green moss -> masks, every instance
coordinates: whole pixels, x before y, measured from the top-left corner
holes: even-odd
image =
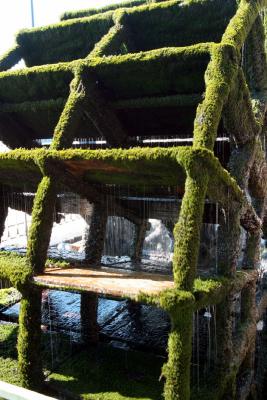
[[[265,49],[265,35],[263,23],[262,18],[258,16],[251,30],[245,43],[244,54],[243,67],[249,86],[252,91],[261,91],[267,88],[267,69]]]
[[[222,38],[222,42],[229,44],[233,46],[238,50],[240,50],[246,39],[258,15],[260,8],[266,6],[266,0],[251,0],[253,1],[245,0],[241,0],[238,8],[237,12],[230,22]]]
[[[164,392],[166,400],[189,400],[190,366],[192,334],[192,314],[195,309],[223,300],[217,322],[224,377],[219,389],[212,392],[215,400],[227,395],[233,398],[238,363],[230,367],[228,361],[233,357],[230,294],[249,285],[253,286],[256,276],[252,274],[236,274],[236,241],[239,237],[239,221],[242,208],[250,211],[250,218],[255,219],[256,214],[242,190],[247,188],[246,178],[240,176],[247,171],[254,154],[255,139],[260,127],[254,116],[249,92],[240,66],[241,48],[248,37],[246,48],[250,52],[246,73],[254,90],[265,89],[265,57],[262,50],[263,30],[257,19],[260,8],[267,5],[267,0],[241,0],[237,12],[230,22],[219,44],[223,31],[236,8],[236,1],[189,0],[184,2],[173,1],[144,5],[136,8],[113,11],[118,5],[101,11],[96,15],[30,31],[21,32],[17,39],[28,65],[71,60],[86,56],[94,49],[87,59],[71,63],[47,66],[0,74],[0,96],[7,113],[12,109],[24,116],[33,106],[33,102],[38,101],[37,107],[52,108],[58,99],[68,99],[55,130],[52,150],[18,150],[7,155],[0,155],[2,169],[0,179],[9,168],[15,174],[21,169],[21,176],[44,174],[35,199],[27,259],[16,260],[18,269],[6,254],[0,262],[0,273],[14,283],[23,293],[20,319],[19,352],[19,364],[23,385],[33,387],[42,380],[41,362],[37,357],[40,351],[40,291],[28,285],[32,273],[43,272],[52,224],[52,216],[56,194],[55,179],[68,184],[67,176],[78,176],[82,183],[111,183],[140,186],[145,184],[176,185],[185,190],[178,222],[174,228],[175,246],[173,263],[175,289],[153,296],[140,295],[137,299],[161,307],[169,312],[173,324],[168,346],[169,358],[162,371],[166,381]],[[151,97],[165,105],[178,95],[201,99],[204,91],[204,99],[198,107],[194,125],[194,148],[152,149],[119,149],[90,151],[74,150],[56,151],[70,145],[84,113],[101,134],[106,135],[111,144],[116,146],[126,142],[127,137],[111,105],[123,105],[127,99],[130,105],[142,107],[147,102],[151,106]],[[203,212],[206,195],[229,210],[231,229],[229,254],[222,241],[220,245],[227,257],[219,260],[219,272],[233,279],[195,280]],[[229,166],[232,174],[223,169],[212,152],[222,114],[227,131],[242,145],[237,165],[232,157]],[[260,171],[265,165],[262,150],[251,173],[251,193],[263,199],[267,191],[264,185],[255,184]],[[126,388],[119,385],[119,390],[107,393],[104,398],[117,398]],[[252,302],[244,296],[244,310],[252,309]],[[170,48],[201,42],[211,42],[178,48]],[[16,51],[3,60],[9,64]],[[164,47],[158,50],[146,51],[156,47]],[[77,389],[72,378],[70,386]],[[240,115],[243,111],[245,115],[240,123]],[[22,105],[14,105],[14,98]],[[86,15],[97,13],[89,10]],[[134,54],[119,54],[140,51]],[[152,391],[149,396],[158,396]],[[129,7],[138,3],[130,2]]]
[[[135,300],[139,302],[153,305],[159,307],[163,309],[169,313],[173,313],[176,314],[177,310],[181,310],[185,309],[192,308],[195,302],[194,295],[190,292],[177,289],[166,290],[161,292],[157,295],[148,295],[144,293],[140,293]]]
[[[34,202],[32,214],[32,221],[29,233],[29,236],[27,248],[27,259],[34,272],[42,272],[46,261],[47,251],[49,244],[53,221],[53,216],[56,194],[55,184],[52,179],[48,177],[44,177],[39,185]]]
[[[4,71],[7,70],[12,67],[19,62],[22,57],[21,50],[19,46],[15,45],[15,46],[5,53],[0,59],[0,71]]]
[[[17,361],[17,357],[16,344],[18,327],[14,324],[7,324],[5,325],[1,324],[0,327],[0,380],[16,385],[20,386],[20,381],[18,368]]]
[[[167,400],[190,400],[190,370],[192,339],[192,311],[190,310],[184,310],[171,315],[172,328],[168,341],[168,361],[163,367],[162,372],[166,379],[164,390],[164,398]]]
[[[84,9],[82,10],[66,12],[62,14],[61,19],[62,20],[66,20],[76,18],[80,18],[87,17],[109,11],[124,7],[127,8],[133,7],[145,4],[151,0],[127,0],[129,1],[124,1],[120,3],[112,4],[99,8]]]
[[[92,51],[89,55],[90,59],[92,57],[97,57],[121,54],[124,41],[124,31],[125,29],[123,25],[117,24],[111,28],[110,29],[108,33],[97,43]]]
[[[205,90],[204,81],[204,73],[210,58],[210,54],[211,44],[199,44],[193,46],[177,48],[167,48],[131,54],[90,59],[88,63],[89,68],[93,70],[104,87],[114,93],[114,99],[121,99],[134,98],[144,96],[150,96],[167,95],[180,93],[183,94],[201,93]]]
[[[15,103],[47,100],[60,98],[67,98],[69,94],[69,84],[73,78],[77,63],[73,62],[68,64],[60,63],[53,65],[28,68],[0,73],[0,92],[1,102],[6,103]]]
[[[59,390],[64,388],[85,400],[161,400],[162,383],[159,380],[162,358],[157,357],[148,354],[130,351],[124,351],[100,346],[96,349],[92,348],[88,351],[77,353],[70,359],[64,362],[50,377],[51,384]],[[110,360],[113,360],[113,367],[110,369]]]
[[[9,280],[13,286],[19,290],[22,290],[25,285],[27,285],[31,277],[32,277],[33,271],[31,267],[27,262],[25,258],[15,254],[14,253],[0,252],[0,278]]]
[[[198,43],[211,42],[219,42],[230,18],[233,16],[236,10],[236,5],[235,1],[224,1],[223,3],[219,0],[207,0],[201,1],[197,0],[185,1],[187,2],[173,1],[160,2],[159,4],[153,2],[139,7],[127,10],[129,21],[129,26],[132,32],[137,51],[145,51],[157,48],[176,46],[175,47],[187,46]],[[194,20],[194,24],[190,23]]]
[[[71,90],[66,104],[55,129],[53,139],[51,146],[52,149],[60,149],[71,146],[73,140],[78,128],[79,128],[83,112],[83,107],[85,95],[85,91],[84,86],[81,81],[79,72],[77,72],[70,86]]]
[[[0,310],[5,308],[9,306],[14,303],[19,301],[21,297],[20,293],[14,288],[7,288],[3,289],[0,289]]]
[[[215,141],[223,107],[227,100],[232,83],[236,77],[238,62],[238,55],[234,47],[229,45],[221,44],[219,45],[214,45],[211,55],[211,60],[205,73],[206,89],[204,101],[198,106],[194,126],[194,147],[205,147],[209,149],[213,149]]]
[[[230,136],[233,137],[237,145],[240,145],[253,140],[258,134],[260,130],[260,125],[258,124],[253,111],[251,98],[245,79],[242,69],[241,68],[238,70],[237,81],[233,84],[230,92],[228,101],[224,108],[222,115],[225,127]]]
[[[18,347],[18,364],[21,382],[23,387],[34,389],[39,389],[43,383],[42,360],[40,357],[41,351],[41,290],[37,288],[32,288],[25,291],[20,304],[19,324]]]
[[[20,47],[25,61],[28,66],[57,63],[62,62],[85,58],[93,48],[96,43],[105,35],[113,24],[112,15],[112,11],[107,13],[86,18],[62,22],[44,27],[24,30],[19,32],[16,39]]]
[[[204,207],[204,202],[206,194],[208,179],[204,171],[201,179],[196,179],[191,177],[187,177],[185,188],[185,192],[178,221],[174,229],[174,237],[175,241],[174,248],[173,265],[174,279],[177,287],[187,290],[191,290],[195,277],[198,257],[198,253],[200,237],[200,231],[202,222]]]

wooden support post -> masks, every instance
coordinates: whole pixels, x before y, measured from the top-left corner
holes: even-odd
[[[137,263],[141,261],[142,256],[142,252],[144,244],[144,242],[149,223],[148,222],[145,218],[140,225],[136,225],[135,230],[134,250],[134,253],[132,257],[132,261],[137,262]]]
[[[179,310],[179,315],[171,316],[172,327],[168,342],[168,361],[164,366],[162,372],[166,379],[164,390],[165,400],[190,400],[190,371],[192,347],[192,309],[186,309],[184,310]]]
[[[218,379],[218,386],[222,386],[221,390],[224,394],[226,399],[232,399],[235,397],[228,397],[234,394],[235,388],[235,377],[225,382],[225,377],[232,374],[229,374],[231,366],[231,361],[233,357],[232,325],[233,300],[231,294],[225,298],[223,302],[219,303],[216,307],[216,311],[217,347],[217,358],[216,367]]]
[[[22,298],[19,322],[18,351],[19,351],[19,368],[23,385],[28,388],[34,388],[41,385],[43,381],[42,365],[40,351],[41,332],[40,328],[41,320],[41,291],[37,292],[33,289],[25,286],[22,291],[23,298]],[[53,214],[56,201],[56,187],[55,182],[50,176],[44,176],[38,187],[34,202],[32,213],[32,223],[30,229],[27,250],[27,258],[32,268],[33,274],[43,271],[45,264],[51,233],[53,222]],[[72,89],[68,100],[55,130],[53,141],[51,147],[58,150],[71,144],[81,117],[80,109],[80,105],[83,100],[83,89],[77,76],[72,83]]]
[[[88,94],[86,97],[86,105],[84,109],[84,113],[94,125],[98,131],[101,136],[105,137],[108,143],[114,147],[126,146],[128,139],[127,135],[114,111],[110,108],[102,92],[97,76],[94,76],[94,71],[88,71],[86,77],[83,79],[86,83],[86,93]]]
[[[101,260],[103,250],[106,231],[107,218],[107,214],[103,208],[103,206],[98,204],[94,204],[92,216],[89,230],[87,234],[85,246],[85,259],[90,266],[99,267]],[[81,307],[80,311],[81,315],[81,329],[82,339],[85,344],[94,344],[98,342],[99,336],[99,327],[97,322],[98,300],[98,296],[93,293],[85,293],[81,293]]]
[[[239,204],[234,205],[230,203],[227,210],[225,210],[225,219],[221,223],[218,229],[218,274],[229,277],[233,277],[235,273],[239,255],[240,253],[240,218],[241,208]]]
[[[35,197],[32,215],[32,221],[30,229],[27,250],[27,257],[33,269],[33,273],[42,273],[44,269],[51,233],[53,222],[53,215],[56,198],[56,188],[52,178],[44,177],[40,183]]]
[[[177,287],[186,290],[192,290],[193,285],[196,274],[200,240],[200,234],[202,223],[204,209],[204,205],[208,182],[208,178],[204,171],[201,177],[195,179],[189,176],[186,178],[185,192],[178,221],[174,228],[174,240],[175,238],[174,249],[173,264],[174,280]]]
[[[27,288],[22,294],[22,298],[20,307],[19,322],[18,351],[18,363],[21,382],[23,387],[37,390],[41,388],[43,381],[41,349],[41,289],[37,288]]]
[[[101,262],[101,260],[106,232],[107,216],[106,210],[103,209],[103,205],[99,204],[94,204],[93,209],[89,232],[88,230],[85,240],[85,259],[88,264],[98,267]]]

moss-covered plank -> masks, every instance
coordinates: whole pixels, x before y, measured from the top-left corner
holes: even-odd
[[[222,3],[220,0],[206,0],[204,1],[194,0],[184,2],[176,1],[167,1],[159,3],[152,3],[135,8],[127,10],[129,18],[129,25],[133,33],[137,49],[144,51],[167,46],[173,46],[177,47],[190,45],[203,42],[220,42],[222,36],[227,26],[227,24],[234,14],[236,10],[236,3],[232,0],[227,0]]]
[[[213,44],[200,44],[187,47],[176,48],[172,47],[133,54],[97,58],[88,60],[88,74],[91,68],[96,74],[102,85],[113,94],[114,99],[127,99],[137,97],[147,96],[202,93],[205,89],[204,82],[204,73],[210,59],[210,50]]]
[[[112,16],[112,12],[108,12],[104,14],[92,16],[87,18],[62,22],[57,24],[49,25],[45,27],[30,29],[26,29],[19,32],[16,39],[21,49],[22,54],[27,66],[30,66],[63,62],[85,58],[95,45],[108,31],[113,24]]]
[[[0,103],[18,103],[27,101],[38,101],[54,99],[61,97],[67,97],[69,94],[69,85],[74,75],[74,71],[76,67],[76,63],[61,63],[52,65],[28,68],[0,73]]]

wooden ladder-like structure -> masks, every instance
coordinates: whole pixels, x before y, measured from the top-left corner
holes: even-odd
[[[170,316],[172,324],[168,345],[168,360],[162,371],[166,379],[164,394],[166,400],[188,400],[190,396],[190,365],[192,345],[192,316],[195,311],[209,305],[218,304],[217,325],[220,337],[218,353],[220,368],[211,388],[202,394],[205,399],[235,398],[235,380],[241,364],[254,352],[256,331],[255,292],[261,235],[265,227],[265,208],[267,167],[265,157],[266,130],[265,117],[266,108],[267,70],[264,33],[266,0],[241,0],[237,5],[235,0],[145,1],[136,0],[103,9],[65,15],[59,24],[22,31],[17,36],[17,45],[0,59],[0,133],[2,141],[13,150],[0,155],[0,179],[4,191],[14,191],[22,196],[25,188],[35,194],[26,258],[6,253],[0,254],[0,277],[11,281],[22,293],[18,343],[19,365],[23,386],[37,388],[43,379],[40,351],[41,290],[48,287],[84,292],[84,305],[94,302],[98,294],[128,298],[163,308]],[[178,221],[174,229],[173,279],[163,275],[122,272],[102,268],[96,273],[95,265],[100,263],[107,216],[106,205],[108,195],[104,185],[132,186],[137,191],[145,185],[148,193],[158,187],[164,194],[170,186],[178,187],[178,193],[182,200]],[[63,190],[62,185],[94,204],[94,211],[88,243],[88,268],[76,269],[45,268],[57,194]],[[218,274],[208,280],[197,278],[197,265],[201,227],[207,199],[213,204],[219,204]],[[241,291],[242,330],[238,339],[238,346],[234,344],[231,329],[231,296]],[[188,138],[187,146],[140,148],[141,138],[152,136]],[[125,205],[119,198],[114,198],[114,214],[125,216],[140,228],[146,216]],[[75,137],[105,138],[107,149],[73,149],[72,144]],[[240,237],[241,226],[246,232],[246,242],[241,269],[237,270],[239,254],[241,250]],[[27,68],[10,70],[21,58],[25,61]],[[50,148],[41,148],[40,139],[51,139]],[[8,208],[2,201],[2,231]],[[220,147],[217,142],[220,137],[227,138]]]

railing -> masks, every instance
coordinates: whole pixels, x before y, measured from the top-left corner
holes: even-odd
[[[55,398],[49,397],[23,388],[0,381],[0,399],[11,400],[56,400]]]

